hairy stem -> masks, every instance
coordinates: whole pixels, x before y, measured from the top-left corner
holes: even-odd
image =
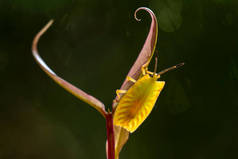
[[[114,133],[113,121],[113,117],[111,112],[107,112],[109,113],[106,116],[106,120],[107,136],[107,143],[108,141],[107,145],[108,143],[107,150],[107,155],[108,159],[115,159],[115,148]]]

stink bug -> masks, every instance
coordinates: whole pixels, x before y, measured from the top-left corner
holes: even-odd
[[[159,95],[165,84],[165,81],[158,81],[156,80],[160,78],[160,75],[166,72],[184,65],[184,62],[166,69],[158,73],[156,73],[157,63],[157,59],[156,59],[154,72],[152,72],[148,71],[148,64],[145,65],[141,67],[142,75],[137,81],[130,77],[127,77],[127,81],[128,80],[134,83],[127,91],[125,90],[118,90],[116,91],[117,95],[120,100],[115,111],[113,121],[115,125],[122,127],[129,131],[131,133],[135,131],[142,123],[145,120],[152,110]],[[120,99],[120,93],[125,93],[123,97]]]

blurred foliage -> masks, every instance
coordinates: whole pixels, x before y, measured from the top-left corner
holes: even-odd
[[[42,38],[39,45],[39,49],[43,58],[55,72],[72,83],[103,101],[109,108],[115,95],[115,90],[119,88],[127,73],[137,56],[143,44],[149,28],[150,17],[141,11],[139,15],[142,19],[141,23],[136,22],[133,17],[135,9],[141,6],[150,7],[156,14],[159,20],[159,39],[158,43],[159,61],[159,70],[184,61],[186,65],[182,68],[164,75],[161,79],[166,81],[166,85],[151,115],[131,137],[121,153],[121,159],[163,158],[170,159],[198,159],[217,158],[215,159],[237,158],[238,134],[237,124],[238,120],[238,86],[237,82],[238,58],[238,0],[196,0],[192,1],[178,0],[122,1],[51,0],[6,0],[1,0],[0,5],[0,95],[1,102],[0,107],[0,159],[56,158],[69,159],[83,158],[87,159],[105,158],[105,144],[106,134],[104,121],[97,112],[65,91],[48,78],[40,69],[34,61],[30,51],[32,38],[51,18],[55,19],[54,25]]]
[[[172,32],[179,29],[182,23],[182,14],[181,16],[183,5],[183,1],[181,0],[163,0],[157,1],[153,0],[151,3],[151,6],[156,7],[157,15],[159,15],[158,18],[159,23],[162,30],[168,32]]]

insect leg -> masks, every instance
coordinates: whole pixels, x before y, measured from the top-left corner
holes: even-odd
[[[120,89],[116,90],[116,93],[119,100],[120,98],[120,94],[124,94],[128,91],[126,90],[118,90]]]
[[[150,71],[146,71],[146,75],[147,74],[153,75],[157,73],[155,73]]]
[[[136,83],[136,80],[129,76],[126,77],[127,80],[132,82],[135,83]]]
[[[146,73],[148,70],[148,64],[147,63],[145,64],[141,67],[142,75],[146,75]]]

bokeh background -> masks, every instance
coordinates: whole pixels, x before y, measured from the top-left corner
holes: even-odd
[[[167,82],[152,113],[137,131],[131,135],[120,156],[121,159],[223,159],[238,158],[238,90],[238,0],[148,0],[144,1],[124,0],[116,1],[102,0],[0,0],[0,159],[105,159],[105,143],[106,137],[105,122],[102,116],[88,105],[80,101],[53,82],[38,66],[33,59],[31,52],[31,43],[34,36],[51,18],[56,22],[42,38],[39,45],[39,52],[48,65],[60,76],[99,99],[109,108],[115,95],[115,90],[119,88],[142,47],[150,26],[150,16],[145,12],[141,11],[138,16],[142,18],[142,22],[137,22],[133,17],[134,12],[138,7],[145,6],[151,8],[158,17],[159,25],[159,41],[156,49],[159,55],[159,64],[158,69],[160,70],[181,62],[187,63],[184,67],[166,74],[161,78]]]

